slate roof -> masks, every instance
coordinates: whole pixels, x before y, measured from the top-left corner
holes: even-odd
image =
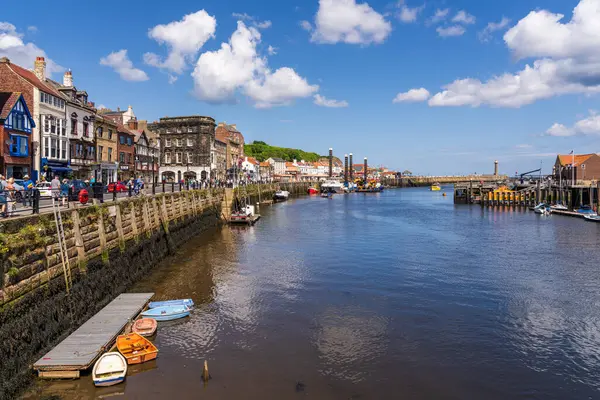
[[[5,120],[21,96],[21,92],[0,92],[0,120]]]

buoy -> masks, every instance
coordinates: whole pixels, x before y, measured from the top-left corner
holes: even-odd
[[[444,197],[446,197],[446,193],[444,191],[443,196]]]
[[[208,371],[208,365],[206,360],[205,359],[204,364],[202,377],[204,381],[204,382],[208,382],[209,379],[211,379],[211,377]]]

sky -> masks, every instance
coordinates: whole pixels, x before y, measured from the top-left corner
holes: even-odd
[[[164,116],[205,115],[236,125],[248,142],[254,140],[326,154],[330,146],[339,157],[352,152],[357,163],[367,156],[371,165],[384,165],[391,169],[429,175],[492,173],[494,160],[498,160],[500,172],[512,175],[541,167],[549,174],[557,154],[600,152],[600,118],[597,93],[600,87],[600,0],[418,0],[384,1],[339,0],[171,1],[144,0],[89,2],[66,1],[64,5],[51,7],[41,0],[32,0],[24,7],[16,1],[4,5],[0,21],[0,56],[31,69],[35,56],[45,55],[52,78],[61,81],[64,71],[71,69],[76,87],[88,92],[91,102],[114,109],[131,105],[138,118],[152,121]]]

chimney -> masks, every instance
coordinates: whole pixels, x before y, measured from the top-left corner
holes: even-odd
[[[68,87],[72,87],[73,85],[73,81],[72,72],[69,70],[65,72],[63,78],[63,86]]]
[[[127,124],[128,128],[134,130],[138,130],[138,123],[136,119],[130,119]]]
[[[218,127],[224,127],[225,126],[225,122],[219,122],[218,125]]]
[[[496,159],[494,162],[494,176],[498,176],[498,162]]]
[[[0,63],[3,63],[10,64],[10,60],[6,57],[2,57],[1,59],[0,57]]]
[[[118,108],[117,106],[117,112],[120,112],[121,111],[119,106]]]
[[[231,127],[235,130],[237,130],[237,128],[236,124],[232,124]]]
[[[34,73],[39,80],[44,82],[46,78],[45,74],[46,66],[46,62],[44,57],[36,57],[36,59],[34,63]]]

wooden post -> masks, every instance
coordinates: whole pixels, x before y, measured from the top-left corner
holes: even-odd
[[[472,198],[473,188],[472,180],[470,180],[469,186],[468,203],[469,204],[473,203],[472,202]]]
[[[581,188],[579,188],[579,205],[582,206],[583,204],[583,189]]]
[[[185,196],[180,193],[178,200],[179,204],[179,208],[182,219],[185,218],[185,210],[184,206]]]
[[[106,247],[106,242],[105,229],[103,215],[101,211],[102,210],[101,208],[98,212],[98,227],[100,243],[100,247],[101,251],[104,251]]]
[[[115,203],[114,208],[115,206],[116,216],[115,222],[119,240],[124,240],[123,230],[122,221],[121,208],[119,204]]]
[[[77,251],[77,255],[78,265],[81,267],[85,261],[85,249],[80,227],[80,220],[78,211],[76,209],[71,211],[71,213],[73,224],[73,228],[75,240],[75,244]]]
[[[144,229],[147,234],[150,234],[151,229],[150,224],[150,222],[148,212],[148,204],[146,200],[144,200],[142,204],[142,213],[144,225]]]
[[[132,201],[130,208],[130,220],[132,228],[133,236],[135,238],[137,238],[138,234],[138,229],[136,219],[135,206]]]
[[[589,192],[589,204],[592,209],[594,207],[593,200],[593,191],[592,186],[590,183]]]

